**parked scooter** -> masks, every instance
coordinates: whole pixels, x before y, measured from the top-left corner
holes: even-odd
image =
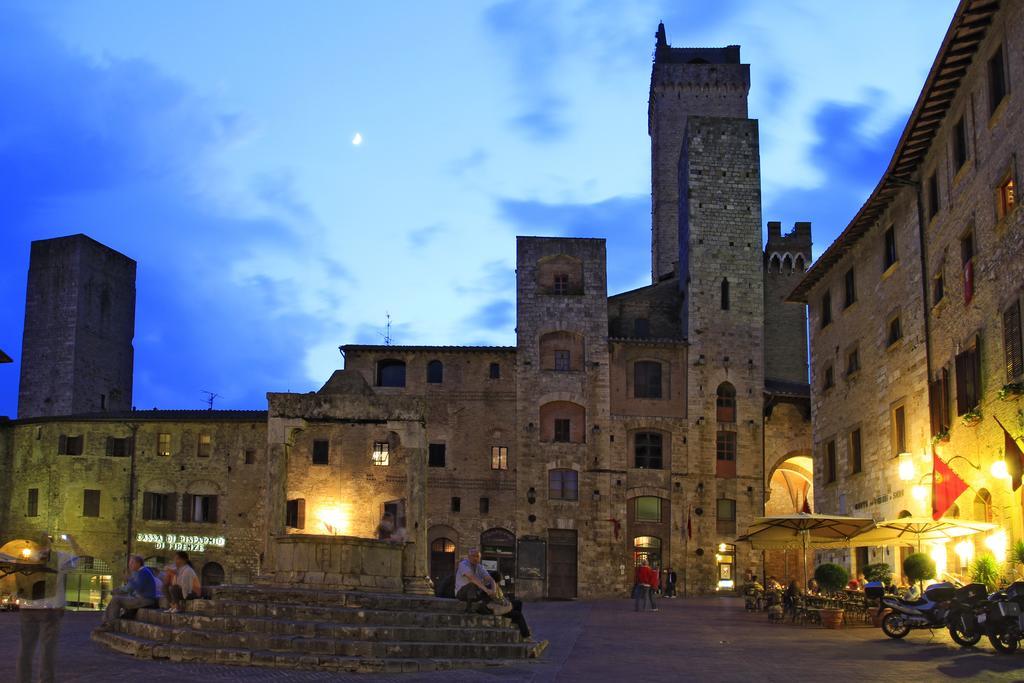
[[[976,645],[986,632],[984,628],[978,619],[986,614],[988,608],[986,587],[979,583],[974,583],[956,589],[953,599],[950,604],[947,620],[948,630],[951,638],[961,646],[970,647]]]
[[[984,630],[994,648],[999,652],[1011,653],[1017,650],[1024,637],[1024,589],[1024,582],[1015,582],[1005,590],[992,593],[988,599],[988,609],[977,617],[980,625]]]
[[[950,605],[955,595],[956,589],[952,583],[943,582],[934,584],[925,589],[923,597],[917,600],[907,600],[894,596],[885,596],[882,587],[868,585],[865,592],[867,598],[880,599],[879,611],[889,610],[882,619],[881,628],[888,637],[898,639],[905,637],[914,629],[929,629],[946,628]]]

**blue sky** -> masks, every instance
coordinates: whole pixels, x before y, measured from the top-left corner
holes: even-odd
[[[861,3],[613,0],[404,3],[300,2],[0,2],[0,302],[0,348],[19,360],[29,245],[35,239],[83,232],[138,260],[135,403],[140,408],[201,408],[204,388],[220,393],[217,408],[262,408],[266,392],[317,389],[341,363],[338,344],[378,342],[388,312],[395,344],[513,344],[515,234],[607,237],[610,289],[620,292],[649,282],[650,170],[645,111],[656,22],[664,19],[670,43],[679,46],[741,45],[743,60],[751,65],[750,116],[760,119],[764,220],[812,220],[817,255],[831,242],[875,186],[911,109],[957,3],[952,0],[874,0]],[[18,363],[0,366],[0,415],[16,413]]]

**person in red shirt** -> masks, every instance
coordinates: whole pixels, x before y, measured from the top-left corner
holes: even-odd
[[[649,602],[652,611],[658,611],[654,601],[654,591],[658,585],[659,581],[659,576],[656,570],[650,569],[647,559],[641,559],[636,571],[636,575],[634,591],[635,607],[635,611],[645,611]]]

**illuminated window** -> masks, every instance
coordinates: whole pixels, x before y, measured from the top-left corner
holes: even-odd
[[[496,470],[508,470],[508,448],[500,446],[493,446],[491,450],[491,469]]]
[[[158,433],[157,455],[166,457],[171,455],[171,435],[168,433]]]
[[[374,444],[372,456],[372,464],[375,466],[389,466],[389,442],[375,442]]]
[[[635,520],[639,522],[661,523],[662,519],[662,502],[660,498],[652,496],[644,496],[635,499]]]
[[[997,189],[997,218],[1000,220],[1004,219],[1015,207],[1016,201],[1015,183],[1013,177],[1009,175],[1000,183]]]
[[[198,440],[197,457],[210,457],[212,450],[212,439],[210,434],[199,434]]]
[[[214,495],[199,495],[185,494],[183,498],[183,522],[213,523],[217,522],[218,496]]]

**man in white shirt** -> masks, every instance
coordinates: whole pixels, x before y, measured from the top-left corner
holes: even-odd
[[[74,538],[68,534],[60,537],[70,545],[72,554],[52,550],[53,539],[48,535],[43,535],[38,542],[38,548],[28,554],[26,563],[39,566],[39,571],[16,574],[17,595],[20,601],[21,646],[16,666],[16,682],[21,683],[31,683],[33,661],[37,642],[41,644],[39,682],[52,683],[55,679],[55,663],[60,624],[66,603],[66,574],[76,565],[80,550]]]
[[[456,570],[455,583],[455,594],[457,599],[470,603],[483,600],[494,595],[495,591],[495,583],[489,572],[481,565],[481,555],[478,548],[470,548],[465,559],[461,560]]]

